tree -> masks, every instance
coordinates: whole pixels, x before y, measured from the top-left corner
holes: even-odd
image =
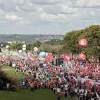
[[[41,42],[37,41],[33,42],[30,46],[31,46],[30,49],[33,50],[35,46],[36,47],[39,48],[41,46]]]
[[[49,41],[44,42],[47,44],[52,45],[63,45],[64,41],[59,39],[53,39]]]
[[[39,49],[39,51],[43,51],[52,53],[57,54],[59,54],[60,53],[62,49],[62,45],[52,45],[44,43],[42,43]]]
[[[17,50],[21,50],[22,48],[23,43],[16,41],[16,42],[11,44],[10,47],[10,49]]]
[[[93,25],[89,27],[88,27],[83,30],[75,31],[70,32],[65,35],[64,40],[65,41],[64,48],[67,52],[71,52],[73,54],[77,54],[81,52],[81,51],[85,52],[87,56],[92,57],[93,56],[98,59],[100,59],[100,25]],[[88,46],[85,48],[83,48],[79,47],[77,41],[79,41],[79,39],[81,39],[84,38],[88,40]]]
[[[67,33],[65,37],[64,38],[65,43],[64,44],[64,48],[67,52],[71,52],[73,54],[78,54],[79,52],[80,51],[81,51],[80,47],[78,45],[78,38],[80,35],[80,31],[73,31],[68,33]]]

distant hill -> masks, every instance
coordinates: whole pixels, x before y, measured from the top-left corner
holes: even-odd
[[[63,39],[64,35],[41,35],[43,34],[39,35],[34,34],[30,35],[21,35],[17,34],[7,35],[9,34],[5,35],[7,34],[2,35],[4,34],[0,35],[0,44],[2,42],[6,42],[11,41],[9,42],[16,41],[26,42],[30,43],[37,40],[42,42],[47,41],[54,39]]]

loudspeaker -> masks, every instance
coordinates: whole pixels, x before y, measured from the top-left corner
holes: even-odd
[[[62,58],[56,58],[52,60],[52,65],[58,66],[63,64],[64,59]]]

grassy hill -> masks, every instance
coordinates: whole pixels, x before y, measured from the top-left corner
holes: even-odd
[[[6,74],[7,72],[7,76],[15,79],[19,79],[22,75],[23,78],[27,75],[25,75],[24,76],[22,72],[18,72],[18,74],[15,73],[15,69],[8,66],[4,66],[1,68]]]
[[[30,89],[19,89],[18,87],[16,92],[6,91],[0,91],[0,100],[57,100],[57,94],[54,94],[51,90],[47,89],[40,89],[36,90],[33,92],[32,93]],[[2,70],[7,73],[8,77],[19,79],[21,75],[22,76],[25,77],[25,75],[22,75],[24,74],[20,72],[17,74],[16,75],[14,69],[8,66],[4,66],[3,68],[2,66]],[[63,94],[61,100],[64,100],[64,97]],[[67,100],[72,100],[69,96],[69,99]]]

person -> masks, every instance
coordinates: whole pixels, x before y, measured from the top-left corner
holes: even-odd
[[[86,100],[91,100],[91,95],[90,91],[88,91],[86,96]]]
[[[59,87],[57,89],[57,93],[61,93],[59,92],[61,91]]]
[[[18,74],[18,69],[16,67],[15,72],[15,74]]]
[[[37,85],[38,83],[38,88],[41,89],[41,81],[38,81]]]
[[[65,91],[65,93],[68,89],[68,85],[66,84],[64,85]]]
[[[34,83],[32,82],[30,83],[31,91],[32,92],[34,92]]]
[[[63,84],[61,82],[60,87],[61,87],[61,91],[63,91]]]
[[[23,87],[23,81],[20,81],[20,89],[24,88]]]
[[[64,95],[65,99],[66,100],[67,100],[68,97],[67,90]]]
[[[25,86],[25,82],[23,80],[23,89]]]
[[[54,85],[53,90],[54,94],[56,91],[56,85]]]
[[[26,81],[26,88],[29,89],[30,85],[27,79]]]
[[[20,80],[21,81],[23,82],[23,77],[21,75]]]
[[[79,100],[83,100],[83,92],[81,91],[79,95]]]
[[[11,89],[13,90],[11,91],[17,91],[17,89],[16,89],[14,84],[13,84]]]
[[[91,98],[93,100],[97,100],[97,96],[95,92],[93,92]]]
[[[20,89],[23,88],[23,77],[21,75],[20,80]]]
[[[99,100],[100,100],[100,91],[98,94],[96,91],[96,96],[98,99]]]
[[[61,100],[61,93],[59,92],[57,96],[57,100]]]
[[[10,84],[8,82],[6,85],[7,90],[9,90],[10,86]]]

